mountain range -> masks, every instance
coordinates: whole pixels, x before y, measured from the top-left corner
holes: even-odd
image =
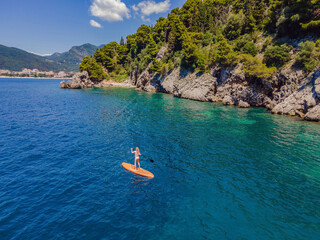
[[[32,53],[16,48],[12,47],[8,47],[0,44],[0,69],[7,69],[13,71],[20,71],[24,68],[33,69],[38,69],[42,71],[51,71],[51,70],[56,72],[61,71],[78,71],[78,67],[84,57],[92,55],[100,46],[97,46],[87,43],[80,46],[73,46],[69,51],[61,53],[55,53],[51,55],[47,56],[42,56]]]

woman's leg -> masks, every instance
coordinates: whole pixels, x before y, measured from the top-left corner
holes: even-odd
[[[136,168],[136,157],[134,162],[135,170]]]
[[[137,160],[138,164],[138,165],[140,169],[140,163],[138,158],[138,162]]]

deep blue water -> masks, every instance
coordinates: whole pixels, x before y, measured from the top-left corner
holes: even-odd
[[[320,239],[320,124],[306,122],[286,117],[272,115],[263,109],[242,109],[175,98],[169,95],[141,92],[131,89],[119,89],[61,90],[58,85],[60,80],[0,79],[0,239],[181,239]],[[154,173],[155,178],[150,180],[126,172],[121,166],[121,162],[134,162],[129,148],[139,146],[142,154],[141,163],[142,167]]]

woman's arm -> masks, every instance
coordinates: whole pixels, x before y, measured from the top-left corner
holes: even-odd
[[[135,153],[137,151],[133,151],[132,147],[131,149],[131,153]]]

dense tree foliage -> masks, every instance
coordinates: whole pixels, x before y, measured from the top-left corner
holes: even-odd
[[[91,80],[96,81],[100,81],[106,78],[106,75],[99,64],[96,62],[95,58],[91,57],[85,57],[79,67],[79,70],[82,71],[87,71],[89,75]]]
[[[297,64],[304,68],[304,69],[308,71],[312,71],[318,64],[319,66],[320,58],[320,41],[318,40],[316,44],[314,42],[308,41],[300,43],[299,45],[301,49],[301,50],[297,57]]]
[[[279,46],[272,46],[272,45],[267,47],[265,52],[264,61],[267,65],[268,66],[272,66],[279,67],[283,65],[287,62],[291,60],[291,56],[289,52],[290,52],[291,48],[286,44],[283,44]]]
[[[187,0],[181,9],[177,8],[171,10],[167,18],[160,17],[154,26],[141,25],[135,33],[126,37],[126,42],[122,37],[119,43],[112,42],[97,50],[90,61],[95,65],[94,60],[103,71],[111,78],[124,78],[134,68],[138,68],[141,73],[149,65],[151,70],[160,74],[164,74],[176,67],[182,67],[192,70],[206,71],[217,64],[226,67],[233,66],[240,62],[243,64],[246,74],[257,78],[270,76],[275,71],[275,67],[280,68],[292,59],[291,52],[293,47],[288,44],[278,44],[276,38],[282,38],[303,37],[308,34],[320,35],[320,0],[215,0]],[[314,42],[301,43],[297,52],[296,65],[308,71],[312,71],[319,62],[319,49]],[[163,45],[168,48],[161,60],[156,60],[157,53]],[[88,62],[88,58],[83,60]]]
[[[265,65],[258,59],[249,55],[242,55],[241,58],[241,60],[244,66],[244,71],[246,74],[246,75],[250,77],[250,76],[260,78],[267,78],[271,76],[276,70],[276,68],[275,67],[269,68]]]

